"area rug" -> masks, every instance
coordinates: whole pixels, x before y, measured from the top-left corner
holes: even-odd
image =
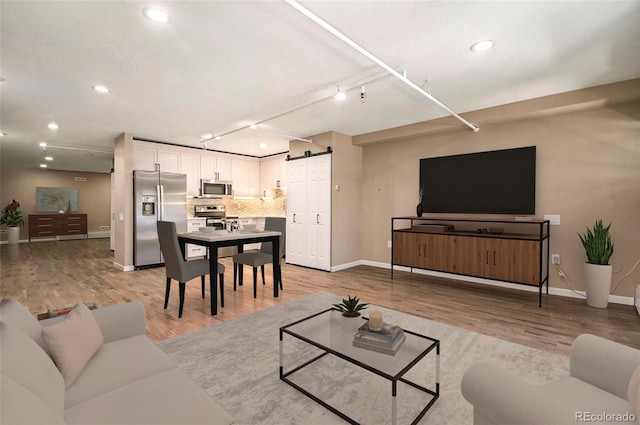
[[[345,424],[343,420],[279,379],[279,327],[323,310],[341,300],[336,296],[320,292],[236,319],[163,341],[158,344],[189,376],[236,419],[237,424],[310,425]],[[472,424],[472,407],[460,393],[460,382],[465,371],[475,362],[490,362],[514,372],[533,385],[541,385],[568,374],[569,366],[567,357],[535,349],[380,307],[370,306],[384,313],[384,321],[441,340],[440,397],[419,423],[426,424]],[[332,356],[325,356],[322,360],[292,376],[293,380],[360,423],[367,424],[391,424],[391,385],[388,381]],[[409,423],[427,402],[423,394],[407,386],[398,390],[398,423]],[[315,349],[285,336],[285,371],[312,357]],[[426,386],[433,380],[434,363],[426,360],[426,364],[417,369],[412,379],[423,380]]]

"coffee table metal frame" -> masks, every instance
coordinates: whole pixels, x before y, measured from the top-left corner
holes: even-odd
[[[321,315],[328,314],[333,311],[338,311],[334,308],[329,308],[279,328],[280,354],[280,360],[279,369],[280,379],[323,406],[351,424],[359,424],[356,421],[290,380],[288,377],[325,356],[331,354],[391,381],[392,387],[391,391],[392,403],[392,423],[396,425],[397,407],[397,392],[398,380],[432,396],[432,398],[411,423],[416,425],[439,397],[440,377],[440,341],[405,329],[404,333],[432,342],[401,370],[393,376],[339,351],[333,349],[288,329],[293,326]],[[283,350],[283,337],[285,333],[320,349],[324,352],[285,373],[283,362],[284,355]],[[435,350],[436,356],[436,377],[435,390],[429,389],[405,379],[404,375],[430,353]],[[388,356],[387,354],[375,353],[373,355]]]

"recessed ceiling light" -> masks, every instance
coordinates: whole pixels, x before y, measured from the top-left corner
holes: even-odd
[[[8,135],[7,133],[1,132],[0,135],[0,137],[4,137]]]
[[[474,43],[470,48],[470,50],[474,52],[480,52],[488,50],[494,47],[496,43],[495,41],[491,40],[484,40]]]
[[[52,122],[48,124],[48,128],[51,130],[57,130],[59,128],[57,124],[54,122]]]
[[[43,163],[39,165],[41,166],[39,167],[43,168],[47,168],[47,164]]]
[[[111,90],[107,87],[102,85],[96,85],[94,86],[91,87],[97,92],[102,93],[109,93],[110,91]]]
[[[44,149],[48,146],[47,145],[46,142],[42,142],[38,144],[40,145],[39,146]]]
[[[145,17],[155,22],[160,23],[167,23],[171,20],[169,14],[164,11],[160,9],[154,8],[145,8],[142,12]]]
[[[266,149],[267,145],[266,143],[260,143],[259,146],[262,149]]]
[[[255,130],[253,129],[257,129],[257,125],[255,124],[251,124],[250,127],[250,129]]]
[[[50,156],[46,156],[44,159],[46,160],[44,161],[52,161],[53,159],[54,158]]]

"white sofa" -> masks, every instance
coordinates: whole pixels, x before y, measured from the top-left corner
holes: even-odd
[[[48,353],[41,336],[42,327],[62,319],[58,318],[38,322],[23,305],[13,300],[3,300],[0,307],[0,424],[229,424],[233,422],[229,414],[169,359],[166,354],[147,338],[145,313],[141,302],[126,303],[91,311],[104,337],[104,343],[89,361],[75,382],[65,390],[63,378]]]
[[[584,422],[615,424],[637,423],[638,419],[629,398],[629,387],[638,385],[634,373],[640,366],[640,351],[593,335],[583,334],[576,338],[571,347],[570,366],[570,375],[541,387],[532,386],[514,374],[488,363],[475,364],[464,374],[461,385],[462,394],[473,406],[474,425],[505,424],[529,424],[533,425],[552,424],[574,424]],[[629,384],[634,375],[634,384]],[[637,403],[635,395],[632,403]]]

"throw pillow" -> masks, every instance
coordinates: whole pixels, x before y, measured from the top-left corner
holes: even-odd
[[[101,331],[90,310],[82,303],[78,303],[70,313],[61,321],[51,325],[43,327],[42,337],[64,379],[66,389],[72,385],[76,380],[93,355],[99,350],[104,341]]]
[[[640,366],[635,369],[630,380],[628,390],[628,399],[633,411],[635,412],[637,421],[640,425]]]

